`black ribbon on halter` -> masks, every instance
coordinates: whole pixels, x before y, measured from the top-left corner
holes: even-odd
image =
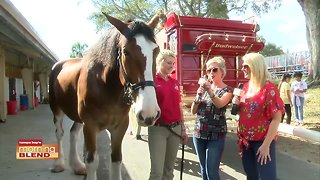
[[[125,80],[124,91],[123,101],[128,105],[132,105],[134,101],[133,93],[141,88],[142,89],[143,89],[147,86],[151,86],[155,87],[155,85],[154,81],[143,81],[136,83],[131,83],[127,74],[124,68],[120,57],[121,55],[120,48],[118,48],[118,55],[117,57],[120,69],[121,72]]]

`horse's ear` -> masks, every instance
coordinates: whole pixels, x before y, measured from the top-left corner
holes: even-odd
[[[128,25],[120,20],[109,15],[108,15],[104,12],[102,12],[106,17],[109,22],[115,27],[123,34],[127,31],[128,27]]]
[[[165,23],[167,19],[165,13],[164,15],[163,11],[161,11],[155,15],[148,23],[148,26],[153,29],[156,27],[160,20],[160,23]]]

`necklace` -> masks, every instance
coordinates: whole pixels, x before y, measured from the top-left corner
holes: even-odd
[[[163,79],[167,81],[168,79],[168,75],[164,75],[163,73],[159,72],[159,74]]]

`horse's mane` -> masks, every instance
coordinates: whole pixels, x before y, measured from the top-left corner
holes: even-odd
[[[92,46],[86,54],[83,59],[86,61],[90,61],[89,66],[92,67],[96,64],[101,64],[105,67],[115,67],[117,57],[118,53],[118,49],[119,39],[121,34],[120,33],[117,29],[113,27],[102,36],[97,43]],[[152,29],[144,23],[139,21],[136,21],[129,24],[129,31],[125,33],[126,38],[130,40],[132,38],[136,35],[138,34],[142,34],[143,35],[150,40],[155,42],[154,33]]]
[[[154,31],[148,26],[144,23],[139,21],[136,21],[132,23],[131,22],[129,26],[130,32],[127,37],[129,39],[133,37],[138,34],[142,34],[148,38],[150,40],[154,41]]]

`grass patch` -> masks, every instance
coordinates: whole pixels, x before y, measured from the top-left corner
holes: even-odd
[[[309,89],[308,88],[306,95],[305,105],[304,110],[304,114],[306,121],[306,123],[320,123],[320,110],[319,112],[320,102],[319,98],[320,96],[320,87],[313,87]]]
[[[318,124],[319,127],[320,125],[320,110],[319,112],[320,102],[319,98],[320,96],[320,85],[316,85],[318,86],[314,86],[308,89],[306,94],[305,96],[304,115],[304,122],[308,124]],[[281,79],[272,79],[272,82],[277,86]],[[294,113],[294,108],[292,108],[292,111],[293,115],[292,120],[296,119],[295,118]],[[294,81],[294,78],[292,78],[290,84]],[[306,80],[306,78],[303,78],[303,80]]]

